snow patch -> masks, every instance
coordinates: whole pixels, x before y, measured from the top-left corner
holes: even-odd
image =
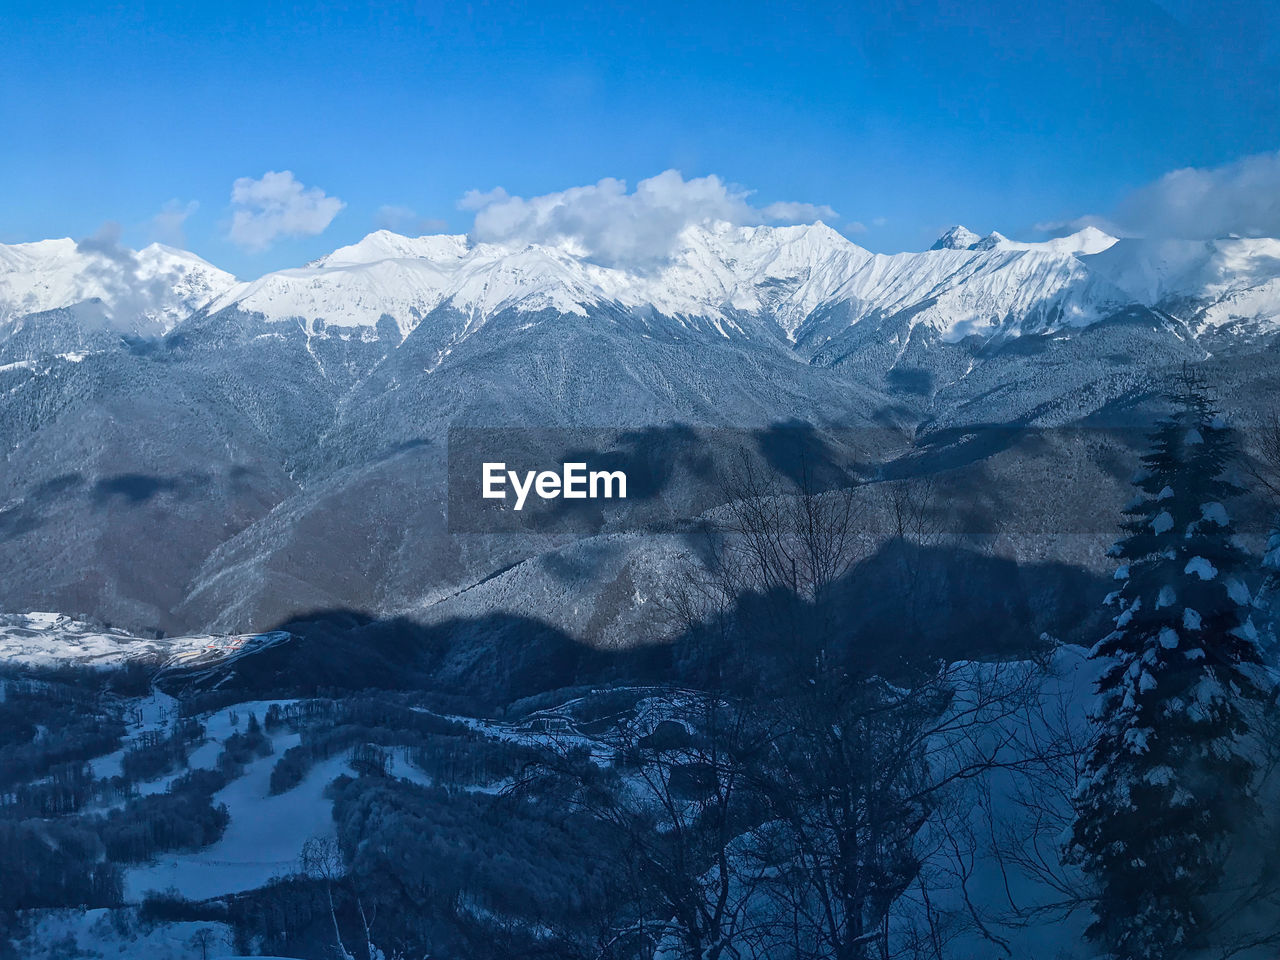
[[[1199,556],[1195,556],[1189,560],[1184,569],[1184,574],[1192,574],[1196,575],[1203,581],[1208,581],[1215,578],[1218,571],[1209,561],[1204,558]]]
[[[1224,506],[1219,502],[1212,502],[1201,505],[1202,518],[1206,521],[1214,523],[1219,526],[1225,527],[1229,525],[1229,516]]]

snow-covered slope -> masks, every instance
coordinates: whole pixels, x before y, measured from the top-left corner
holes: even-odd
[[[1155,306],[1185,320],[1198,333],[1238,324],[1243,332],[1267,332],[1280,328],[1280,240],[1265,238],[1226,238],[1207,241],[1162,240],[1121,240],[1104,251],[1084,258],[1090,270],[1107,278],[1132,299]]]
[[[971,335],[994,338],[1049,332],[1092,324],[1120,310],[1135,300],[1110,281],[1091,270],[1076,252],[1101,245],[1100,237],[1079,234],[1041,244],[1017,244],[996,235],[961,246],[957,244],[976,235],[959,227],[951,229],[929,252],[869,256],[846,282],[826,295],[825,302],[849,305],[835,325],[829,316],[815,316],[814,329],[802,327],[800,332],[821,343],[840,334],[842,328],[870,319],[906,317],[911,327],[924,325],[945,341],[955,342]]]
[[[80,244],[67,238],[0,246],[0,327],[24,315],[71,307],[84,322],[142,335],[161,335],[217,295],[235,284],[234,278],[194,254],[155,243],[136,252],[113,244]]]

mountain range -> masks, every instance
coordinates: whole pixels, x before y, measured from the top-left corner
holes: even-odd
[[[242,282],[192,254],[155,244],[135,252],[110,242],[54,240],[0,247],[0,611],[59,610],[139,630],[243,632],[326,607],[461,620],[499,608],[535,614],[577,638],[609,645],[636,631],[682,543],[675,532],[719,504],[712,484],[672,484],[658,501],[635,502],[590,533],[457,533],[449,527],[446,481],[449,426],[624,429],[658,452],[693,430],[774,430],[802,426],[871,480],[927,474],[945,479],[969,506],[1043,536],[1011,541],[1011,554],[1088,565],[1102,526],[1124,500],[1126,443],[1083,437],[1029,461],[1021,443],[974,447],[973,426],[1140,428],[1158,404],[1164,376],[1188,362],[1202,366],[1227,406],[1247,421],[1276,390],[1275,336],[1280,329],[1280,240],[1235,238],[1201,241],[1118,239],[1093,228],[1040,244],[952,228],[928,252],[874,255],[822,223],[793,227],[690,225],[674,238],[667,256],[647,263],[602,263],[574,240],[548,245],[477,243],[464,236],[407,237],[381,230],[306,265]],[[1043,484],[1054,485],[1059,521],[1044,521]],[[1060,537],[1046,549],[1043,533],[1088,532],[1090,537]]]

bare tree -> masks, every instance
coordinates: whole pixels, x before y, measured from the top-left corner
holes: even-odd
[[[1017,764],[1017,729],[1041,675],[1041,664],[951,664],[916,656],[918,623],[904,611],[899,632],[874,651],[851,647],[847,617],[835,594],[866,551],[865,487],[816,492],[803,475],[798,490],[779,492],[746,467],[719,523],[707,530],[703,553],[680,578],[670,605],[691,643],[709,642],[715,669],[700,672],[702,682],[724,680],[723,662],[739,658],[736,683],[720,683],[717,695],[732,703],[747,731],[764,748],[746,752],[749,792],[763,806],[759,820],[737,852],[741,872],[751,878],[756,932],[767,923],[771,955],[845,959],[890,956],[889,916],[894,905],[921,878],[920,834],[928,823],[934,836],[946,835],[947,824],[935,822],[955,811],[943,802],[953,790],[999,766]],[[879,488],[893,539],[921,546],[939,536],[930,484],[905,481]],[[915,581],[904,574],[903,597],[917,593]]]
[[[599,956],[652,955],[656,949],[668,956],[699,960],[742,957],[744,948],[759,937],[748,908],[759,879],[731,849],[749,826],[745,752],[760,746],[750,741],[745,715],[724,701],[701,690],[674,690],[647,701],[636,717],[619,725],[612,736],[610,762],[586,753],[575,741],[555,741],[544,763],[511,789],[516,793],[549,790],[605,827],[610,840],[609,853],[627,877],[628,905],[613,912],[624,920],[600,947]]]
[[[319,836],[304,841],[299,860],[299,864],[303,874],[323,882],[334,935],[335,947],[341,960],[356,960],[343,942],[333,895],[333,888],[345,875],[345,864],[340,847],[335,838]]]
[[[201,960],[208,960],[209,953],[209,949],[217,944],[219,938],[215,932],[210,928],[201,928],[194,933],[189,941],[191,946],[201,951]]]
[[[862,521],[865,509],[859,486],[851,481],[833,489],[820,490],[809,470],[802,464],[795,492],[782,490],[744,458],[736,480],[726,484],[726,518],[720,529],[728,535],[729,561],[737,567],[741,578],[760,592],[781,588],[810,603],[821,604],[832,587],[845,576],[865,551]]]
[[[1245,441],[1253,456],[1244,458],[1244,469],[1256,483],[1258,489],[1271,503],[1273,509],[1280,510],[1280,409],[1272,409],[1263,415],[1258,423],[1245,430]]]
[[[901,605],[904,632],[914,633],[920,629],[924,570],[920,555],[923,549],[935,546],[941,541],[943,530],[936,511],[936,489],[931,478],[923,477],[889,481],[879,484],[875,488],[887,525],[882,534],[887,537],[885,546],[894,562],[898,579],[896,586]]]
[[[733,680],[724,672],[733,664],[752,659],[768,648],[790,657],[815,645],[820,649],[838,631],[837,589],[867,552],[869,542],[865,527],[866,500],[863,488],[851,480],[833,489],[819,490],[809,470],[802,468],[796,486],[784,489],[766,476],[744,456],[734,479],[723,486],[725,501],[716,518],[706,524],[696,550],[687,555],[666,596],[658,601],[668,616],[668,627],[683,636],[711,674],[698,677],[704,688],[719,689]]]

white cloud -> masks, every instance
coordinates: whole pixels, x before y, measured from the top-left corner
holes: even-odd
[[[138,265],[136,253],[120,244],[122,232],[119,222],[107,221],[92,235],[77,242],[76,249],[78,253],[97,256],[131,272],[136,272]]]
[[[459,208],[477,211],[472,234],[478,241],[569,244],[580,254],[610,264],[644,265],[667,258],[679,233],[689,225],[721,221],[742,225],[770,222],[809,222],[837,217],[830,207],[804,203],[778,202],[759,209],[748,203],[750,192],[727,184],[715,175],[687,180],[677,171],[671,170],[638,182],[634,191],[629,193],[625,181],[608,177],[594,184],[529,198],[510,195],[500,187],[486,193],[471,189],[458,202]]]
[[[1209,239],[1230,235],[1280,237],[1280,153],[1255,154],[1218,167],[1177,169],[1134,191],[1122,200],[1109,218],[1092,214],[1068,220],[1047,221],[1036,225],[1037,230],[1057,237],[1091,225],[1115,236],[1137,236],[1159,238]]]
[[[766,220],[773,221],[812,222],[818,220],[836,220],[836,212],[829,206],[798,202],[776,202],[763,207],[760,212]]]
[[[377,228],[404,234],[421,235],[444,232],[448,226],[444,220],[421,217],[411,208],[401,205],[381,205],[375,213],[374,221]]]
[[[199,203],[193,200],[183,204],[175,198],[165,204],[160,211],[151,218],[150,231],[153,238],[162,243],[183,249],[186,245],[184,229],[185,221],[199,209]]]
[[[109,307],[109,318],[122,329],[129,330],[160,302],[177,278],[160,273],[148,280],[142,280],[140,260],[134,251],[122,245],[120,224],[108,220],[91,236],[77,242],[77,252],[88,258],[83,268],[86,275],[94,277],[99,281]]]
[[[462,210],[478,210],[492,204],[509,199],[509,195],[506,190],[501,187],[497,187],[491,190],[483,192],[476,189],[468,190],[457,202],[457,207]]]
[[[1119,207],[1115,218],[1122,224],[1146,235],[1194,238],[1212,238],[1234,233],[1246,236],[1280,237],[1280,153],[1266,153],[1248,156],[1229,164],[1211,168],[1186,168],[1173,171],[1130,195]]]
[[[234,182],[231,194],[232,203],[235,208],[229,232],[230,240],[251,251],[262,251],[282,236],[316,235],[323,232],[345,205],[339,198],[327,196],[320,188],[303,186],[288,170],[279,172],[269,171],[258,180],[244,176]]]

